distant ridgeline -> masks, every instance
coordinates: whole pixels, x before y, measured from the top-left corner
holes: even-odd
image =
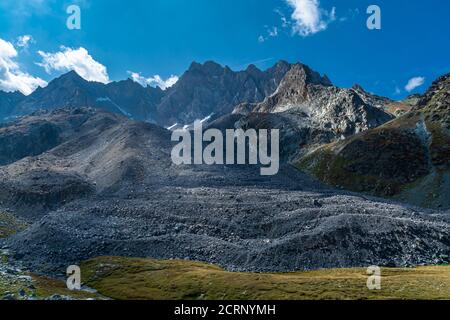
[[[20,116],[26,115],[41,109],[50,110],[65,107],[96,107],[138,120],[150,122],[166,127],[190,125],[195,121],[209,117],[216,119],[233,112],[238,113],[245,107],[246,112],[254,110],[253,106],[260,103],[271,104],[279,97],[271,95],[279,91],[280,85],[292,89],[296,92],[304,92],[304,85],[313,85],[319,89],[327,88],[328,94],[338,93],[340,89],[333,87],[330,80],[302,64],[289,64],[283,60],[263,72],[253,65],[242,71],[235,72],[228,67],[224,67],[214,62],[208,61],[203,64],[193,63],[175,85],[165,90],[151,87],[144,87],[130,79],[106,84],[86,81],[76,73],[72,71],[53,80],[44,88],[39,88],[29,96],[16,92],[12,93],[0,92],[0,121],[8,121]],[[349,89],[365,103],[387,108],[392,103],[389,99],[370,95],[360,87]],[[267,111],[262,106],[260,111]]]

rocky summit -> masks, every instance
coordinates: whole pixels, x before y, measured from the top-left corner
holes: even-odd
[[[333,86],[327,76],[322,76],[305,65],[299,63],[292,66],[283,79],[275,92],[260,103],[252,104],[240,104],[234,109],[233,114],[242,116],[237,125],[244,128],[254,127],[259,128],[276,128],[281,130],[283,155],[292,159],[320,145],[349,137],[353,135],[381,125],[395,118],[385,110],[391,102],[389,99],[371,95],[358,86],[350,89],[344,89]]]
[[[242,102],[253,103],[262,101],[276,90],[280,82],[291,67],[289,63],[281,61],[265,71],[261,71],[252,64],[246,70],[237,72],[233,71],[228,67],[224,67],[212,61],[208,61],[203,64],[193,63],[176,84],[168,90],[158,107],[161,125],[188,124],[211,115],[218,117],[231,113],[234,107]]]
[[[44,88],[39,88],[28,97],[18,93],[0,93],[0,120],[7,121],[41,110],[51,111],[59,108],[94,107],[126,116],[132,119],[153,123],[161,126],[174,128],[192,124],[196,120],[209,119],[214,120],[232,113],[247,115],[251,113],[264,113],[279,114],[286,111],[298,118],[297,122],[301,122],[306,115],[314,127],[327,134],[332,131],[334,136],[351,135],[388,121],[392,117],[384,112],[392,102],[388,99],[369,94],[362,89],[341,89],[333,86],[330,80],[302,64],[291,64],[281,60],[272,67],[263,71],[252,65],[241,71],[234,71],[210,60],[202,64],[193,62],[187,71],[183,74],[175,85],[165,90],[151,87],[143,87],[130,79],[106,84],[86,81],[76,73],[72,71],[53,80]]]
[[[52,144],[39,144],[33,149],[25,148],[15,155],[4,159],[0,171],[0,210],[16,217],[26,225],[22,231],[1,241],[2,246],[9,249],[13,258],[29,270],[54,275],[64,275],[67,266],[96,256],[123,256],[165,259],[177,258],[216,263],[230,270],[263,271],[279,271],[375,265],[396,266],[448,263],[450,243],[450,212],[421,209],[328,187],[286,163],[282,165],[279,175],[271,177],[260,176],[258,168],[251,166],[174,166],[170,159],[172,144],[169,131],[152,124],[134,121],[123,116],[91,108],[67,108],[49,112],[37,113],[4,126],[0,132],[0,148],[5,143],[16,148],[39,141],[35,137],[45,133]]]
[[[253,65],[242,71],[237,72],[211,61],[201,64],[194,62],[174,86],[164,91],[159,88],[143,87],[130,79],[106,84],[86,81],[73,71],[53,80],[44,88],[39,88],[29,96],[24,96],[18,93],[8,93],[0,92],[0,120],[5,121],[29,114],[39,110],[52,110],[65,107],[96,107],[134,119],[158,124],[166,127],[178,124],[182,126],[204,118],[210,116],[220,117],[231,112],[236,105],[243,102],[261,102],[266,97],[274,92],[291,65],[287,62],[281,61],[265,71],[261,71]]]

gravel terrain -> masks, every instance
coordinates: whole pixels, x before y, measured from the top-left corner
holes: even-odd
[[[399,266],[450,263],[450,211],[433,211],[331,189],[284,163],[279,174],[273,177],[261,177],[257,167],[237,166],[174,166],[170,160],[171,145],[169,131],[153,125],[132,121],[120,116],[90,109],[64,109],[23,119],[7,127],[10,133],[16,125],[25,135],[30,121],[50,123],[55,130],[66,127],[66,133],[58,136],[56,147],[38,155],[34,154],[0,168],[0,210],[14,214],[31,224],[26,230],[0,242],[12,252],[15,258],[33,271],[62,276],[68,265],[96,256],[113,255],[170,259],[177,258],[203,261],[218,264],[229,270],[262,271],[287,271],[339,267],[366,267],[370,265]],[[23,134],[16,140],[23,144]]]

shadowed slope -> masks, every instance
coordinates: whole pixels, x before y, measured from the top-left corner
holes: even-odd
[[[326,187],[284,163],[278,175],[271,177],[261,177],[258,167],[240,166],[174,166],[170,158],[170,132],[162,128],[103,112],[82,109],[75,112],[88,115],[88,119],[55,147],[39,155],[26,158],[0,168],[1,206],[32,223],[28,229],[6,240],[16,257],[34,270],[64,274],[66,266],[92,257],[107,255],[140,256],[156,258],[182,258],[216,263],[230,270],[284,271],[330,267],[346,267],[375,265],[395,265],[399,266],[448,262],[450,243],[450,226],[448,214],[426,211],[337,191]],[[62,110],[42,116],[41,121],[52,121],[53,117],[72,118],[74,110]]]

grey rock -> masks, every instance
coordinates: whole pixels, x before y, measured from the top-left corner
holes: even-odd
[[[16,296],[14,294],[10,293],[5,293],[5,294],[2,299],[3,300],[17,300]]]
[[[60,275],[70,265],[97,256],[136,256],[162,259],[185,258],[219,264],[229,270],[262,271],[283,271],[335,267],[362,267],[370,265],[385,265],[406,266],[444,262],[450,253],[450,216],[448,211],[435,211],[406,206],[402,204],[333,189],[282,162],[278,176],[262,177],[257,166],[174,166],[170,159],[172,144],[169,131],[154,125],[134,121],[102,111],[94,111],[78,129],[67,135],[58,146],[39,155],[25,158],[0,168],[0,200],[18,216],[32,224],[27,230],[0,242],[10,247],[15,259],[20,261],[32,271]],[[40,116],[35,116],[35,121],[52,122],[57,118],[70,120],[74,116],[69,108]],[[92,186],[87,194],[72,186]],[[11,124],[9,130],[16,131],[18,124]],[[28,121],[24,118],[20,123],[26,127]],[[31,201],[38,193],[39,201]],[[321,207],[315,205],[315,200],[320,201]]]
[[[312,70],[308,66],[301,64],[294,64],[286,74],[274,94],[266,98],[263,102],[256,104],[240,104],[234,110],[234,114],[240,114],[244,116],[239,121],[237,126],[242,128],[271,129],[280,129],[284,155],[291,159],[295,158],[320,145],[341,139],[347,138],[351,136],[379,126],[393,119],[393,116],[384,111],[385,105],[392,102],[389,99],[371,95],[358,86],[351,89],[344,89],[333,86],[329,79]]]

